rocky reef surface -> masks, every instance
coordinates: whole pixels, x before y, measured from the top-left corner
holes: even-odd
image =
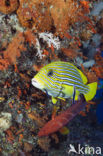
[[[57,106],[59,108],[55,114],[51,98],[41,91],[32,86],[31,81],[33,77],[42,67],[51,62],[59,60],[73,63],[75,65],[86,75],[89,83],[97,81],[99,85],[99,79],[103,79],[103,58],[102,54],[103,50],[103,4],[102,0],[65,0],[30,0],[32,1],[24,0],[0,0],[0,156],[67,156],[78,155],[78,153],[69,153],[70,145],[73,145],[77,152],[79,143],[88,151],[88,147],[94,147],[94,151],[96,156],[96,147],[100,147],[103,155],[103,124],[98,124],[96,113],[97,106],[101,102],[101,98],[95,98],[91,101],[89,101],[85,109],[80,113],[66,125],[69,130],[67,134],[65,135],[59,131],[48,136],[38,137],[38,133],[43,126],[51,119],[53,115],[58,115],[70,106],[71,100],[67,99],[67,101],[58,100]],[[93,155],[93,151],[91,151],[91,155]],[[81,155],[85,155],[85,153],[81,153]],[[100,88],[103,88],[102,84]]]

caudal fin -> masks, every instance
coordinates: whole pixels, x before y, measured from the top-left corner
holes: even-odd
[[[97,89],[97,82],[93,82],[93,83],[88,84],[89,90],[86,94],[84,94],[86,101],[92,100],[96,93]]]

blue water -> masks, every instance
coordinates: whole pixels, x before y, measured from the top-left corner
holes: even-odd
[[[98,124],[102,124],[103,122],[103,79],[99,79],[99,83],[97,92],[95,96],[95,100],[100,101],[98,105],[97,106],[96,112],[97,120]],[[102,50],[101,55],[103,58],[103,52]]]

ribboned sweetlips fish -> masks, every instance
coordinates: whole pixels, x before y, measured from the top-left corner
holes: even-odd
[[[56,101],[59,97],[59,99],[73,98],[73,102],[75,100],[78,100],[79,94],[83,94],[86,100],[87,101],[92,100],[96,93],[97,87],[97,82],[92,82],[94,83],[87,84],[87,80],[88,81],[85,75],[75,66],[72,63],[60,61],[55,61],[57,62],[53,62],[49,64],[48,64],[42,68],[41,69],[32,79],[32,85],[46,93],[53,97],[52,98],[53,103],[56,103]]]

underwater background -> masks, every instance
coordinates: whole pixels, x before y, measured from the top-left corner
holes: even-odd
[[[92,156],[103,155],[103,1],[101,0],[23,0],[0,0],[0,156],[69,156],[88,155]],[[69,62],[73,64],[84,73],[88,80],[88,83],[97,82],[98,84],[96,95],[92,100],[87,102],[85,107],[81,110],[77,111],[78,109],[74,106],[74,115],[71,120],[67,119],[67,123],[60,128],[58,125],[59,119],[55,119],[58,115],[60,120],[62,120],[61,112],[65,117],[66,113],[66,110],[72,107],[72,100],[68,99],[65,101],[61,99],[57,101],[56,108],[53,104],[50,96],[49,95],[34,87],[31,82],[32,78],[39,72],[41,68],[54,61],[60,61]],[[51,127],[51,134],[41,137],[38,134],[48,122],[54,120],[57,129],[55,133]],[[83,151],[80,151],[79,146],[83,147]],[[82,100],[79,104],[82,105]],[[46,129],[48,132],[49,126]],[[94,147],[89,150],[89,147]]]

